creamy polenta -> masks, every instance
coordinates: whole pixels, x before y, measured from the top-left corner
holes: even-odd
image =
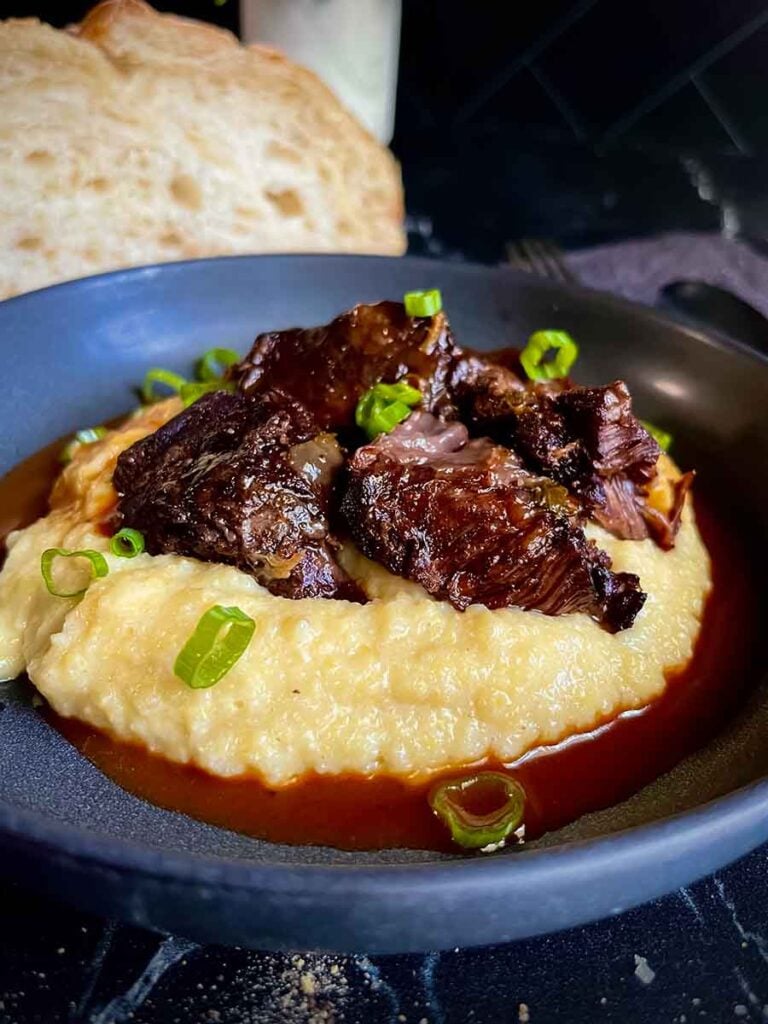
[[[336,600],[279,598],[237,569],[173,555],[116,558],[98,524],[115,502],[111,478],[117,454],[176,414],[180,404],[173,400],[152,407],[103,440],[79,449],[54,488],[50,515],[8,538],[9,555],[0,577],[0,678],[12,678],[24,670],[54,709],[175,761],[192,763],[223,777],[254,771],[270,784],[284,784],[305,772],[426,774],[489,757],[511,762],[532,748],[590,728],[626,709],[642,706],[665,689],[665,671],[685,665],[691,655],[710,582],[709,561],[688,503],[674,550],[665,553],[651,541],[621,541],[595,526],[586,531],[612,557],[615,571],[637,572],[649,599],[632,628],[612,635],[584,614],[552,616],[512,608],[490,611],[477,604],[462,613],[368,560],[348,545],[340,559],[371,599],[365,606]],[[207,690],[191,690],[173,672],[174,659],[205,611],[215,604],[238,607],[255,621],[255,633],[245,653],[223,679]],[[50,595],[40,573],[40,555],[49,547],[103,551],[110,573],[93,581],[80,601]]]

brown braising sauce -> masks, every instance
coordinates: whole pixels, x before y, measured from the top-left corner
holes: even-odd
[[[527,794],[525,822],[528,839],[569,823],[585,813],[615,804],[657,777],[717,733],[745,696],[756,646],[756,603],[751,595],[749,560],[736,530],[726,533],[698,488],[696,495],[697,521],[713,562],[714,589],[706,607],[695,655],[684,672],[670,676],[666,693],[643,710],[623,715],[586,734],[575,736],[553,747],[539,748],[512,765],[474,764],[443,773],[447,779],[485,768],[506,771],[522,784]],[[271,789],[253,776],[222,780],[193,767],[171,763],[139,747],[121,743],[78,721],[62,719],[49,710],[45,716],[72,743],[118,785],[154,803],[220,826],[278,842],[327,845],[348,849],[407,848],[455,850],[445,829],[433,815],[425,798],[434,781],[381,777],[307,775],[285,787]],[[45,513],[51,485],[60,468],[59,457],[63,442],[58,441],[25,461],[0,481],[0,537]]]

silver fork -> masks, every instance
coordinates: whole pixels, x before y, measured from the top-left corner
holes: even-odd
[[[578,284],[578,278],[567,266],[562,249],[553,241],[545,239],[521,239],[506,244],[507,263],[515,269],[534,274],[538,276],[570,284]]]

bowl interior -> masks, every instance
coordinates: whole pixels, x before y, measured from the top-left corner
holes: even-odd
[[[673,431],[678,461],[699,470],[699,481],[728,523],[757,556],[768,533],[768,482],[762,469],[768,462],[768,363],[744,351],[678,327],[648,311],[594,293],[565,289],[507,271],[408,259],[275,257],[203,261],[118,273],[41,291],[0,305],[0,336],[9,387],[0,410],[0,473],[59,435],[116,416],[133,405],[131,390],[150,365],[161,365],[187,373],[196,354],[218,344],[245,351],[258,330],[322,322],[356,302],[395,298],[411,288],[439,287],[459,341],[481,349],[522,342],[532,330],[543,327],[568,329],[582,344],[577,377],[586,384],[627,379],[640,415]],[[215,828],[154,807],[119,789],[48,727],[33,708],[31,689],[21,681],[0,686],[0,806],[31,810],[86,831],[172,851],[256,862],[375,863],[430,862],[441,856],[431,852],[389,851],[361,854],[318,848],[277,846]],[[738,717],[706,748],[620,806],[591,815],[539,841],[542,846],[605,834],[688,809],[763,776],[768,768],[768,696],[756,670],[754,692]]]

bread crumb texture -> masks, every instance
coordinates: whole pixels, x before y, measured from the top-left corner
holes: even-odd
[[[693,649],[710,580],[709,560],[688,507],[674,551],[664,553],[651,541],[619,541],[596,528],[589,531],[612,555],[616,570],[638,573],[649,598],[632,629],[611,636],[583,613],[551,617],[532,611],[471,607],[464,613],[430,597],[420,586],[394,576],[347,545],[342,554],[344,563],[372,599],[365,605],[322,599],[291,600],[275,597],[236,568],[169,555],[115,558],[97,524],[114,502],[110,481],[117,454],[179,410],[174,398],[130,419],[124,427],[77,451],[54,489],[50,515],[9,537],[9,555],[0,576],[0,678],[11,678],[26,668],[35,685],[59,714],[75,717],[178,762],[191,762],[220,777],[252,772],[277,786],[308,772],[425,774],[492,756],[508,763],[532,748],[590,728],[626,709],[642,706],[665,689],[665,669],[685,665]],[[255,632],[247,651],[223,679],[210,689],[192,690],[173,674],[174,659],[205,611],[215,604],[239,607],[255,621]],[[92,582],[80,602],[49,595],[40,574],[40,555],[47,547],[93,548],[105,553],[110,574]],[[58,572],[79,571],[66,563]]]
[[[404,250],[402,190],[398,165],[387,149],[377,143],[315,75],[264,46],[242,46],[232,34],[200,22],[160,14],[141,0],[105,0],[71,31],[59,31],[32,18],[0,21],[0,298],[56,282],[120,267],[211,255],[256,252],[347,252],[399,254]]]

